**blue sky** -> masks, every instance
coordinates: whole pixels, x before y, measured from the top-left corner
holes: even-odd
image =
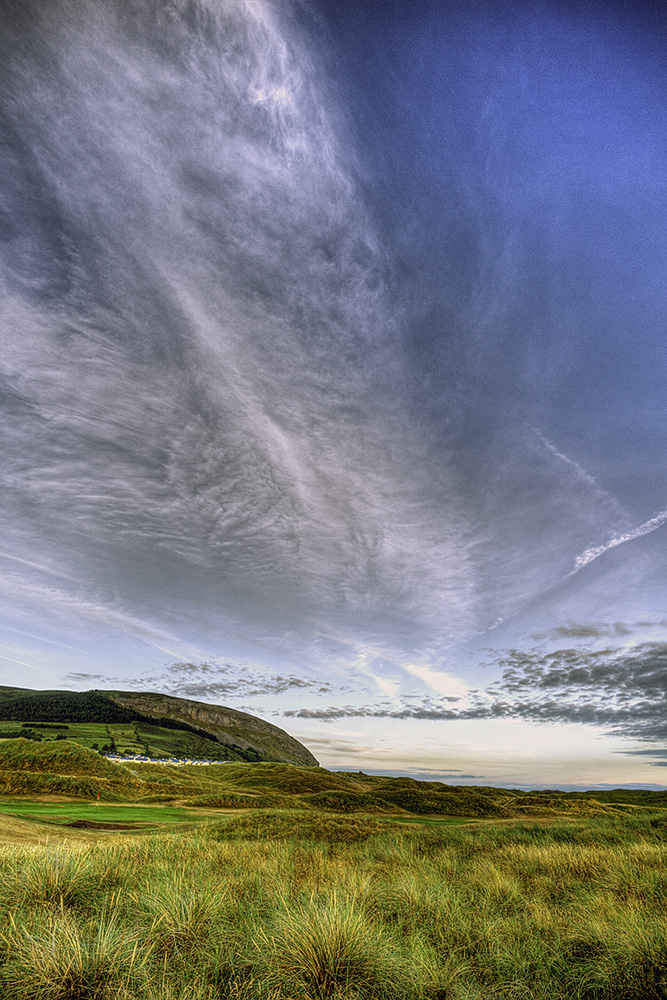
[[[666,447],[667,18],[651,5],[528,3],[187,0],[166,2],[30,1],[3,5],[0,154],[0,431],[4,445],[0,480],[0,683],[40,687],[153,689],[233,706],[267,717],[303,740],[326,766],[440,776],[451,781],[542,786],[664,784],[667,669],[667,482]]]

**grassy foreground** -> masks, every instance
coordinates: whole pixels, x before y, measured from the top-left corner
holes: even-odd
[[[230,816],[193,832],[119,838],[105,843],[0,849],[0,996],[25,1000],[214,1000],[317,1000],[321,998],[397,1000],[571,1000],[657,1000],[667,997],[667,825],[663,812],[540,821],[482,822],[469,826],[400,825],[384,817],[344,816],[314,810],[254,811]]]

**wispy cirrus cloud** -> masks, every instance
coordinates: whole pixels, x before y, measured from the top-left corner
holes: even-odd
[[[24,235],[2,258],[2,325],[7,334],[1,372],[0,422],[5,443],[3,526],[15,543],[6,557],[37,568],[39,552],[89,586],[142,593],[142,580],[160,578],[172,604],[181,600],[178,578],[201,576],[198,600],[258,617],[271,602],[297,625],[308,619],[407,633],[411,621],[457,634],[475,619],[474,585],[462,506],[442,460],[436,484],[417,428],[407,420],[397,364],[400,341],[388,293],[388,262],[352,180],[351,166],[334,125],[335,111],[318,87],[307,53],[291,37],[288,11],[260,2],[203,6],[212,29],[206,39],[176,7],[163,22],[136,14],[124,25],[89,2],[74,8],[62,0],[25,22],[4,16],[12,53],[1,97],[14,108],[4,163],[10,213]],[[34,69],[38,60],[57,66],[57,86],[45,91]],[[219,59],[228,37],[236,37],[243,59]],[[22,124],[35,123],[31,147],[17,137]]]
[[[393,301],[391,261],[355,180],[358,168],[344,123],[315,70],[315,55],[287,8],[259,2],[200,4],[208,34],[175,7],[158,19],[137,11],[124,20],[88,1],[75,7],[60,0],[46,8],[31,4],[32,19],[4,18],[11,56],[0,96],[11,111],[4,167],[8,212],[21,234],[1,258],[3,349],[0,418],[7,459],[1,479],[8,558],[38,565],[37,553],[90,586],[142,595],[159,577],[162,601],[176,608],[190,592],[209,617],[217,610],[257,621],[272,613],[314,633],[335,626],[354,644],[382,634],[398,645],[446,642],[512,611],[554,581],[582,539],[618,518],[618,503],[544,437],[514,425],[504,431],[489,408],[463,411],[452,381],[451,403],[459,429],[445,435],[415,407],[412,366],[405,354],[410,323]],[[53,88],[44,89],[36,64],[55,66]],[[456,445],[461,432],[477,443],[474,450]],[[244,56],[238,59],[224,41],[232,36]],[[531,558],[518,542],[521,534],[531,538]],[[21,139],[30,122],[32,142]]]

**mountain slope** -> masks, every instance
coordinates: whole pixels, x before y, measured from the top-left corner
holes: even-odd
[[[317,761],[305,747],[278,727],[248,714],[230,708],[210,705],[150,692],[91,691],[87,692],[41,691],[0,686],[0,738],[23,736],[33,740],[70,739],[96,750],[119,752],[126,755],[141,754],[151,757],[188,757],[196,759],[208,759],[281,762],[309,766],[317,765]]]
[[[100,691],[118,705],[152,719],[184,722],[202,729],[211,734],[224,746],[243,751],[257,751],[257,759],[285,762],[317,767],[318,762],[309,750],[279,727],[251,715],[229,708],[156,693],[138,692]]]

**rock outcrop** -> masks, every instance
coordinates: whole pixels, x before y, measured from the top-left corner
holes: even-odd
[[[279,761],[307,766],[317,766],[318,762],[308,749],[282,729],[257,717],[233,709],[152,692],[129,692],[104,690],[99,692],[116,703],[150,718],[175,720],[186,723],[208,733],[223,745],[240,749],[256,756],[256,760]]]

